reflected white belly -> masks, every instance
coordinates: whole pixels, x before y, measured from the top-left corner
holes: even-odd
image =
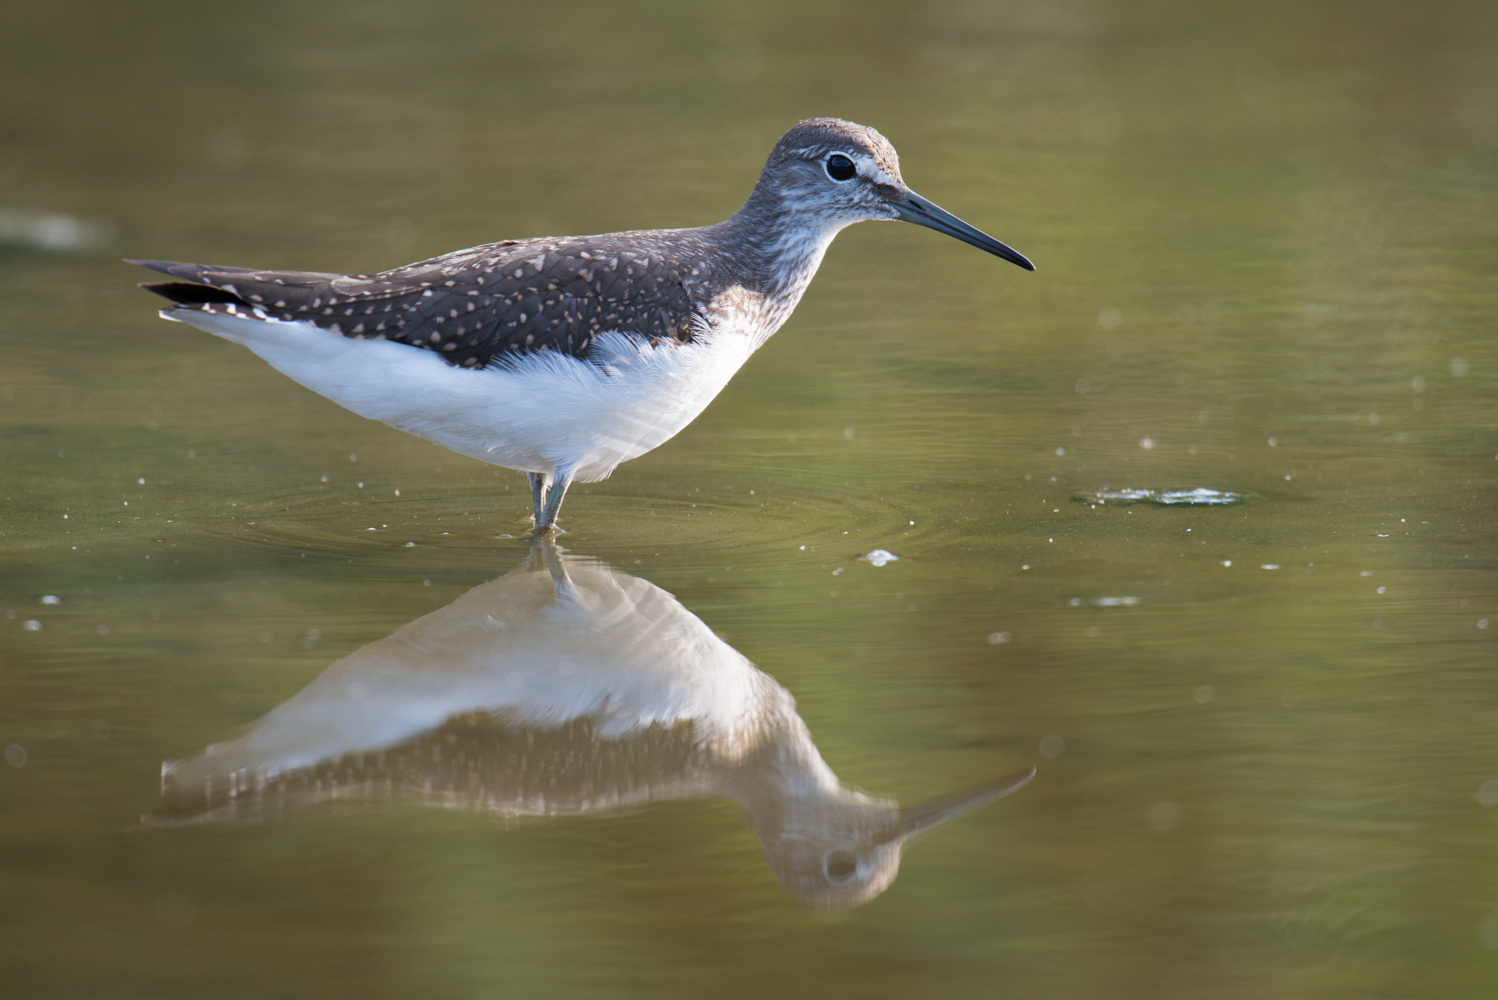
[[[570,468],[579,482],[606,478],[618,464],[657,447],[680,431],[702,411],[753,352],[754,339],[736,331],[724,331],[692,344],[652,347],[627,334],[605,334],[599,338],[590,362],[553,352],[522,356],[513,366],[476,370],[451,366],[433,352],[387,341],[351,339],[307,324],[211,314],[192,309],[168,309],[161,314],[245,345],[282,373],[360,415],[376,419],[480,460],[521,471],[547,473]]]

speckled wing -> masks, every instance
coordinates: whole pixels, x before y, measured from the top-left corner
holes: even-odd
[[[185,281],[150,283],[143,286],[184,306],[215,312],[259,311],[274,319],[306,322],[354,338],[386,339],[433,351],[455,366],[482,367],[532,352],[557,351],[585,359],[599,335],[609,332],[631,333],[649,342],[691,343],[700,320],[678,268],[653,249],[644,249],[621,234],[614,236],[500,242],[456,252],[375,275],[353,275],[263,270],[157,261],[132,261]]]

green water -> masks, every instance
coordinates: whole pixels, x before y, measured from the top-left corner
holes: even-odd
[[[1498,14],[1490,3],[973,2],[824,4],[314,3],[247,5],[9,4],[0,20],[0,745],[0,994],[20,998],[265,997],[1488,997],[1498,976],[1498,708],[1498,284]],[[123,256],[359,273],[498,238],[712,223],[739,205],[775,137],[797,119],[826,113],[876,126],[897,146],[911,187],[1035,259],[1033,275],[916,226],[860,225],[840,236],[793,319],[677,440],[568,495],[564,546],[663,588],[793,694],[822,756],[846,784],[908,803],[1039,765],[1030,786],[909,843],[898,880],[866,906],[826,916],[782,891],[736,804],[719,798],[661,801],[615,815],[519,820],[413,804],[289,814],[275,821],[141,828],[159,796],[160,765],[236,736],[339,658],[513,569],[527,557],[525,481],[355,416],[293,384],[238,347],[158,318]],[[1252,503],[1207,509],[1073,502],[1101,488],[1248,492]],[[57,239],[24,210],[83,220]],[[900,558],[879,568],[855,557],[879,546]]]

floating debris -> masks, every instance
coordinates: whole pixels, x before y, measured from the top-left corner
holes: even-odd
[[[104,220],[82,218],[65,214],[16,208],[0,208],[0,247],[16,247],[43,251],[66,252],[100,249],[106,247],[114,240],[115,226]]]
[[[1103,489],[1075,495],[1072,501],[1083,503],[1125,505],[1137,503],[1150,503],[1163,506],[1223,506],[1249,503],[1254,498],[1254,494],[1197,487],[1193,489],[1171,490],[1139,489]]]
[[[881,548],[870,551],[859,558],[870,563],[876,567],[881,567],[892,561],[898,561],[899,556]]]

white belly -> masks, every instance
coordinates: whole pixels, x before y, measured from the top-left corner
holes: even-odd
[[[572,470],[575,480],[587,482],[606,478],[618,464],[659,446],[699,415],[753,351],[754,339],[729,330],[691,344],[652,347],[629,335],[610,333],[597,338],[594,363],[554,352],[524,355],[511,367],[468,369],[451,366],[433,352],[387,341],[351,339],[307,324],[211,314],[192,309],[168,309],[161,314],[245,345],[282,373],[360,415],[375,419],[486,462],[526,472],[553,473],[559,468]]]

